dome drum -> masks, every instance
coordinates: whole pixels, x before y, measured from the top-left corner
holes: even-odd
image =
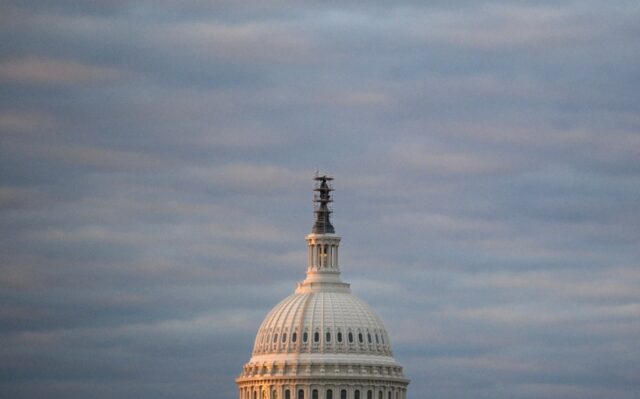
[[[319,380],[300,378],[292,378],[290,379],[265,379],[258,384],[246,385],[240,385],[240,399],[368,399],[406,399],[406,382],[395,383],[383,380],[346,380],[327,378]]]

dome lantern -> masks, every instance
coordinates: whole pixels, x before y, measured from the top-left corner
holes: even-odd
[[[314,179],[316,183],[314,199],[314,211],[316,215],[316,220],[311,233],[306,238],[308,251],[307,264],[307,277],[303,282],[299,283],[296,292],[321,291],[331,290],[349,292],[349,284],[343,283],[340,279],[340,272],[338,250],[341,237],[335,234],[335,230],[330,221],[330,215],[332,211],[329,205],[332,201],[331,194],[333,189],[330,185],[332,177],[325,175],[316,175]]]

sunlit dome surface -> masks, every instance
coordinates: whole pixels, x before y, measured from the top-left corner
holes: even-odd
[[[324,292],[320,291],[294,294],[286,298],[273,308],[264,320],[258,332],[253,351],[254,355],[281,353],[366,353],[391,356],[391,350],[386,330],[380,318],[365,302],[348,292]]]

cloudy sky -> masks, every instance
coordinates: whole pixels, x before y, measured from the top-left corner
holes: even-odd
[[[0,3],[0,396],[4,398],[234,398],[234,379],[250,356],[256,330],[266,313],[304,277],[306,250],[304,238],[312,226],[312,177],[317,169],[336,176],[334,227],[340,235],[343,276],[357,294],[378,311],[390,332],[395,356],[411,380],[408,398],[637,398],[640,387],[640,9],[638,1],[496,1],[364,2],[156,1],[5,0]]]

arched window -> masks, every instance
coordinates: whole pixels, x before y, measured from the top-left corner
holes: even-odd
[[[327,263],[328,255],[328,247],[329,247],[326,243],[324,246],[324,254],[323,252],[324,261],[323,263],[326,268],[328,261]]]
[[[253,394],[253,399],[257,399],[257,391],[254,391]]]
[[[390,390],[388,393],[388,399],[392,399],[392,394]]]
[[[341,390],[340,399],[347,399],[347,391],[344,389]]]
[[[355,390],[354,395],[354,399],[360,399],[360,390]]]
[[[367,393],[367,399],[373,399],[373,392],[370,390],[368,390]]]
[[[319,332],[316,331],[314,334],[314,342],[318,343],[320,339],[320,335]]]
[[[286,342],[286,338],[287,334],[285,333],[282,334],[282,338],[281,340],[283,343]]]
[[[331,334],[330,332],[326,332],[326,336],[325,338],[326,342],[331,342]]]
[[[278,391],[274,390],[273,389],[271,399],[277,399],[277,392]]]
[[[291,337],[292,341],[293,342],[295,343],[297,339],[297,333],[295,332],[293,332]]]
[[[376,344],[379,344],[379,338],[377,333],[375,333],[375,338]]]
[[[286,389],[285,392],[285,399],[291,399],[291,393],[289,389]]]
[[[353,343],[353,336],[352,332],[349,332],[348,335],[348,339],[349,343]]]
[[[299,389],[298,392],[298,399],[304,399],[304,391],[303,389]]]
[[[277,333],[273,335],[273,342],[276,343],[277,341],[278,334]]]
[[[318,396],[318,390],[316,389],[315,388],[312,392],[312,399],[319,399]]]
[[[381,339],[383,345],[385,343],[384,338],[384,334],[381,334]]]
[[[360,332],[358,333],[358,337],[359,343],[363,344],[362,343],[364,342],[363,338],[363,334]]]
[[[331,389],[328,389],[326,392],[326,399],[333,399],[333,393]]]
[[[339,331],[337,334],[337,340],[340,344],[342,341],[342,333]]]
[[[370,333],[367,333],[368,343],[371,344],[372,342],[372,338]]]
[[[308,333],[305,331],[303,334],[303,342],[305,342],[305,344],[308,340]]]
[[[383,392],[381,391],[379,391],[378,399],[383,399]]]

